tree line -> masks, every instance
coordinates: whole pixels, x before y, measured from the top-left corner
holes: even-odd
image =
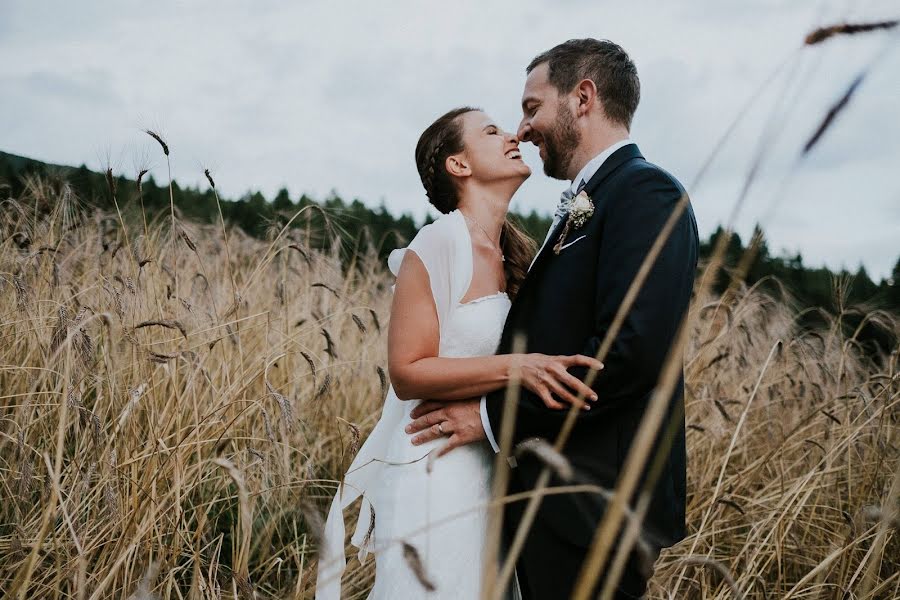
[[[322,199],[314,199],[304,194],[293,199],[287,189],[281,189],[270,201],[259,191],[249,191],[236,200],[221,199],[223,217],[230,226],[238,227],[251,236],[263,237],[273,228],[280,228],[300,209],[312,207],[292,224],[310,233],[309,244],[314,247],[329,248],[338,243],[347,257],[361,247],[370,246],[384,259],[394,248],[405,245],[420,227],[410,214],[393,215],[383,203],[377,208],[370,208],[357,199],[345,200],[335,192]],[[900,258],[895,264],[891,277],[878,282],[873,281],[862,265],[854,272],[844,270],[835,272],[823,267],[806,267],[800,254],[789,256],[772,254],[762,232],[757,229],[756,253],[743,278],[748,286],[761,282],[784,286],[801,308],[816,306],[835,312],[853,304],[900,314]],[[114,211],[107,175],[90,170],[87,166],[71,167],[52,165],[28,158],[0,152],[0,199],[23,197],[30,179],[35,177],[66,184],[84,206]],[[112,178],[120,209],[126,212],[140,211],[140,200],[148,217],[167,214],[169,207],[169,182],[156,182],[151,175],[142,179],[140,197],[136,181],[120,175]],[[182,218],[204,223],[217,222],[219,215],[212,187],[183,187],[172,181],[172,198]],[[725,256],[725,267],[715,284],[721,293],[731,281],[731,275],[749,246],[735,232],[729,239]],[[535,240],[541,241],[550,225],[550,217],[531,212],[511,215]],[[724,230],[720,227],[701,243],[701,258],[708,258]]]

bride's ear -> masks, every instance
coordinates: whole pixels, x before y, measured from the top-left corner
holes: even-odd
[[[445,162],[445,167],[447,171],[451,176],[460,177],[466,177],[471,175],[471,168],[463,153],[448,156]]]

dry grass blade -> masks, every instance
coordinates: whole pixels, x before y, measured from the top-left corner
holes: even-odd
[[[148,351],[147,353],[149,361],[159,364],[165,364],[172,360],[177,359],[179,355],[177,354],[156,352],[154,351]]]
[[[510,456],[517,413],[522,371],[521,359],[516,358],[510,366],[509,380],[504,399],[504,418],[501,424],[499,443],[499,450],[494,458],[494,475],[491,488],[492,505],[489,509],[485,540],[484,565],[481,582],[481,594],[483,599],[489,600],[503,593],[502,589],[498,591],[501,542],[504,518],[504,508],[499,501],[507,496],[510,474],[509,466],[513,466],[514,457]],[[523,357],[526,349],[526,336],[517,332],[513,337],[511,349],[513,356]]]
[[[382,398],[386,395],[388,387],[387,379],[385,371],[381,366],[376,366],[376,371],[379,378],[380,388],[380,397]]]
[[[325,376],[323,380],[314,397],[314,400],[318,400],[325,396],[329,392],[331,388],[332,382],[332,377],[330,373],[326,372]]]
[[[74,346],[81,365],[86,371],[90,369],[93,363],[94,351],[94,344],[92,339],[89,334],[85,331],[83,327],[78,327],[73,337]]]
[[[841,420],[836,417],[835,415],[828,411],[824,409],[820,409],[820,412],[825,416],[838,425],[842,425],[842,424]]]
[[[273,397],[279,406],[282,417],[282,421],[286,429],[290,432],[293,426],[293,407],[290,399],[279,392],[274,388],[268,380],[265,381],[265,386],[269,395]]]
[[[145,383],[143,383],[129,390],[129,398],[128,402],[120,415],[118,423],[119,428],[122,427],[138,404],[141,398],[147,390],[149,386]]]
[[[852,35],[879,30],[889,30],[895,28],[900,21],[896,20],[888,20],[879,22],[852,24],[846,23],[833,25],[819,28],[809,33],[806,37],[804,43],[807,45],[815,45],[823,42],[833,37],[841,35]]]
[[[28,299],[28,292],[23,278],[19,272],[13,275],[13,281],[16,294],[17,311],[23,312],[26,310]]]
[[[851,98],[864,79],[866,73],[860,73],[854,80],[843,95],[829,110],[825,117],[816,130],[804,146],[802,151],[802,155],[808,154],[816,145],[841,111],[845,109]]]
[[[735,421],[733,419],[726,409],[723,403],[719,400],[715,398],[714,404],[725,421],[732,423]]]
[[[361,433],[359,427],[353,423],[342,418],[338,417],[338,420],[347,425],[351,433],[351,441],[349,453],[351,456],[355,456],[359,449],[360,445]]]
[[[332,287],[327,284],[320,282],[315,282],[309,287],[316,288],[320,288],[325,289],[332,293],[337,299],[340,299],[340,293]]]
[[[720,562],[703,556],[686,556],[678,560],[683,564],[710,568],[721,576],[730,589],[733,600],[743,600],[744,596],[741,592],[734,578],[728,568]]]
[[[514,449],[514,455],[519,458],[526,454],[536,457],[544,466],[549,467],[558,478],[566,482],[571,481],[574,475],[572,467],[569,461],[562,453],[557,450],[543,438],[536,437],[524,440],[516,445]]]
[[[18,464],[19,476],[16,487],[17,493],[20,498],[25,501],[32,487],[33,473],[33,467],[31,462],[28,458],[25,445],[25,433],[23,429],[19,429],[17,436],[16,457]]]
[[[195,253],[197,253],[197,248],[195,243],[191,237],[188,234],[183,227],[179,227],[179,235],[181,238],[189,248],[189,249]]]
[[[223,468],[235,484],[238,491],[238,503],[239,507],[238,522],[240,537],[237,541],[237,554],[233,568],[233,576],[247,598],[254,598],[253,591],[249,575],[249,556],[251,541],[252,523],[253,523],[249,492],[244,477],[233,462],[221,457],[212,459],[212,463]]]
[[[53,332],[50,345],[50,352],[52,353],[56,351],[65,340],[68,334],[69,326],[70,322],[67,308],[61,305],[58,309],[58,317]]]
[[[316,365],[314,361],[310,355],[304,351],[299,352],[308,365],[310,369],[311,375],[312,373],[314,379],[316,378],[317,370]]]
[[[746,515],[746,513],[742,507],[736,502],[732,500],[724,498],[718,498],[715,502],[722,504],[731,508],[738,512],[742,515]]]
[[[381,331],[381,327],[379,319],[377,313],[372,308],[368,309],[371,316],[376,329],[380,334]]]
[[[312,262],[309,253],[303,248],[297,244],[289,244],[288,248],[292,249],[298,252],[304,260],[307,266],[311,266]]]
[[[243,299],[240,294],[236,293],[235,292],[233,302],[228,311],[223,315],[222,314],[222,319],[227,319],[236,313],[240,309],[243,304]]]
[[[436,591],[436,587],[428,576],[426,572],[418,551],[414,546],[404,541],[402,545],[404,559],[407,565],[411,570],[418,581],[426,591],[431,592]]]
[[[154,320],[144,321],[134,326],[133,330],[135,331],[139,329],[153,326],[157,326],[169,329],[178,330],[186,341],[188,337],[186,329],[180,321],[168,319],[169,320]]]
[[[321,333],[324,337],[326,341],[326,347],[325,351],[331,358],[336,360],[338,358],[335,345],[332,337],[330,333],[326,328],[322,328]]]
[[[272,426],[270,417],[267,411],[263,407],[259,407],[263,417],[264,429],[266,437],[270,442],[275,443],[276,439],[274,434],[274,430]]]
[[[363,539],[361,547],[363,548],[367,548],[371,545],[372,541],[372,536],[375,530],[376,520],[376,513],[373,505],[369,502],[368,504],[370,512],[370,517],[369,526],[365,535]]]
[[[116,182],[111,168],[107,168],[105,174],[108,188],[111,196],[115,197],[117,190]]]
[[[352,320],[356,326],[360,333],[365,334],[367,333],[367,327],[357,315],[353,314],[351,316]]]
[[[158,142],[161,147],[163,151],[165,156],[169,157],[169,149],[166,143],[159,134],[149,129],[144,131],[148,135]]]

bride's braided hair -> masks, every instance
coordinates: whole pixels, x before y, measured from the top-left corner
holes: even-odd
[[[469,107],[462,107],[450,111],[438,119],[422,134],[416,147],[415,155],[418,171],[429,201],[436,209],[445,214],[455,209],[457,204],[456,191],[449,174],[444,166],[447,158],[463,151],[462,129],[456,120],[463,114],[480,109]]]
[[[452,177],[446,170],[446,161],[448,157],[462,152],[465,148],[463,140],[463,132],[459,119],[461,115],[481,109],[466,106],[454,109],[441,116],[422,133],[416,146],[415,157],[418,172],[430,203],[439,211],[444,214],[451,212],[457,208],[459,200],[457,190]],[[501,231],[500,245],[506,259],[504,269],[507,282],[507,292],[510,297],[515,297],[525,277],[536,250],[535,242],[508,218]]]

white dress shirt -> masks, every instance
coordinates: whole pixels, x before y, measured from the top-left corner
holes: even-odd
[[[579,187],[587,183],[612,154],[619,149],[634,142],[627,138],[606,148],[586,164],[572,181],[569,190],[573,192],[577,191]],[[495,452],[499,452],[499,446],[492,431],[486,408],[486,396],[482,396],[480,404],[480,412],[482,424],[488,440]],[[529,267],[529,270],[548,242],[551,234],[556,227],[560,219],[555,216],[543,243],[543,244]]]

